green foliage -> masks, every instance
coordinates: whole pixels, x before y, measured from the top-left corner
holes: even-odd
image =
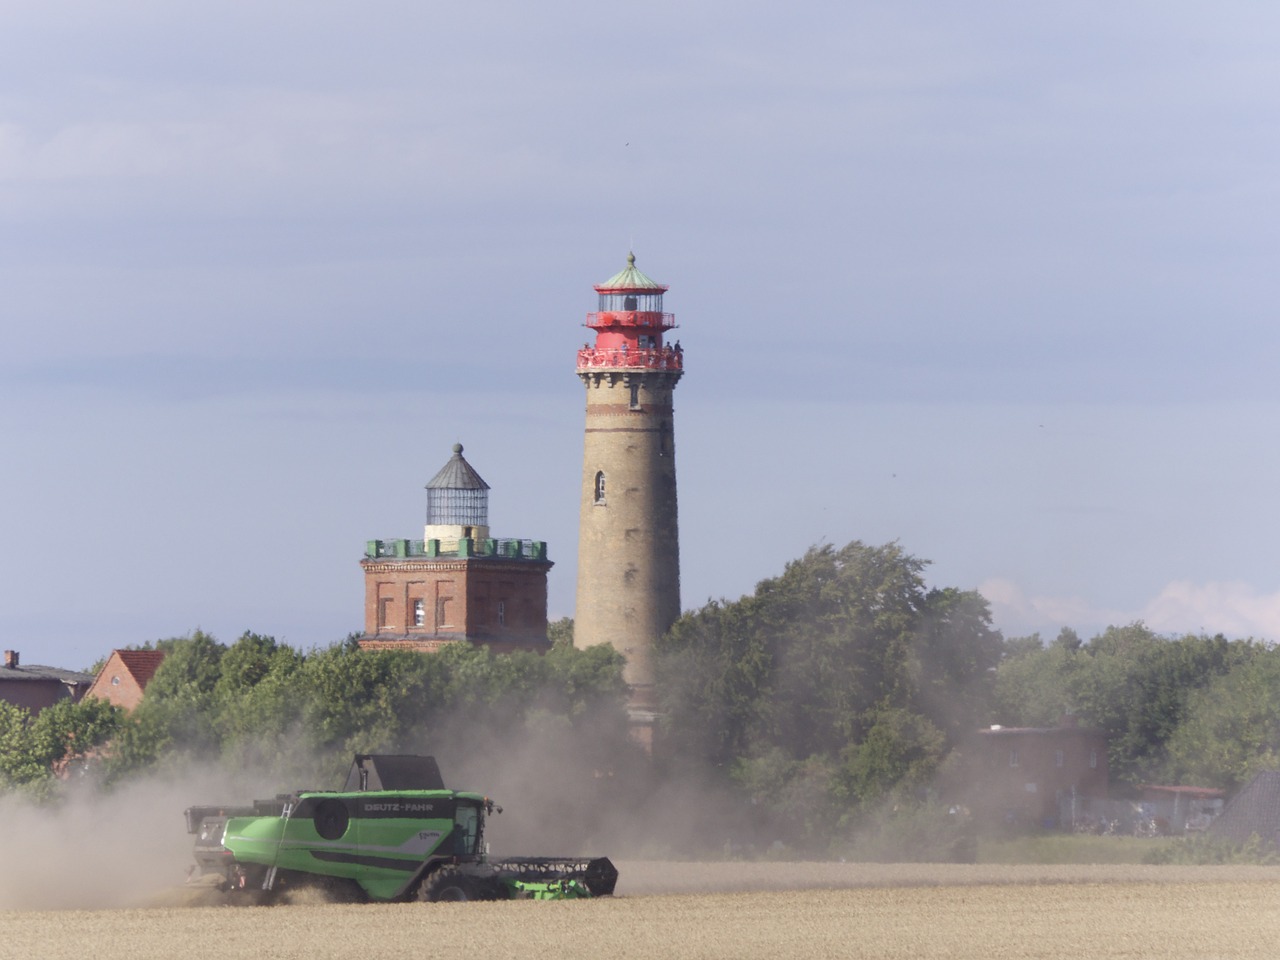
[[[192,699],[211,693],[221,674],[221,660],[226,648],[213,637],[198,629],[188,636],[157,641],[155,648],[165,653],[165,658],[148,685],[148,695],[166,698],[182,695]]]
[[[552,643],[553,647],[567,646],[572,647],[574,634],[574,619],[565,617],[549,623],[547,631],[548,640]]]
[[[434,750],[459,732],[483,728],[512,734],[526,728],[574,730],[577,725],[599,724],[600,741],[617,750],[617,735],[625,736],[622,658],[607,645],[582,651],[560,644],[543,656],[531,653],[494,655],[485,648],[459,642],[430,655],[406,651],[364,651],[349,641],[304,654],[265,636],[248,632],[228,647],[200,632],[157,643],[168,654],[149,685],[142,703],[120,728],[105,764],[109,783],[143,770],[194,759],[202,762],[220,760],[235,766],[261,765],[304,781],[331,782],[340,775],[353,752]]]
[[[843,812],[836,799],[836,783],[838,772],[829,758],[817,755],[798,760],[790,757],[780,748],[774,747],[753,758],[742,758],[735,765],[731,776],[761,812],[761,833],[789,847],[824,848],[831,842],[833,825]]]
[[[1143,862],[1153,864],[1221,864],[1225,865],[1246,864],[1274,865],[1280,863],[1280,853],[1273,844],[1265,843],[1254,833],[1242,844],[1206,835],[1192,836],[1173,840],[1150,851]]]
[[[1234,790],[1249,782],[1258,772],[1280,768],[1280,650],[1257,647],[1250,650],[1251,655],[1228,672],[1212,677],[1207,685],[1190,693],[1185,720],[1174,729],[1168,739],[1168,772],[1171,779]]]
[[[1060,718],[1076,709],[1076,703],[1071,692],[1076,672],[1080,669],[1082,660],[1076,650],[1056,643],[1047,647],[1021,648],[1001,661],[997,669],[991,700],[991,721],[1013,726],[1046,727],[1056,725]]]
[[[1040,653],[1044,647],[1042,639],[1038,633],[1034,633],[1028,636],[1008,638],[1004,638],[1001,654],[1002,660],[1010,660],[1029,654]]]
[[[895,788],[915,788],[924,786],[931,780],[945,752],[945,736],[934,724],[924,717],[901,708],[886,708],[876,713],[875,720],[862,740],[848,745],[842,753],[841,775],[848,794],[859,802],[867,803],[878,800]]]
[[[892,544],[874,548],[855,541],[842,548],[817,546],[739,602],[714,602],[681,618],[657,647],[656,666],[667,740],[681,761],[696,768],[728,770],[786,843],[825,844],[850,805],[873,803],[894,787],[927,782],[946,749],[948,737],[958,736],[985,713],[993,669],[1002,654],[1002,638],[991,628],[987,603],[976,592],[926,588],[921,575],[925,563]]]
[[[921,802],[903,799],[881,806],[863,819],[843,851],[849,858],[867,862],[973,862],[976,856],[977,840],[968,814],[963,810],[928,801]]]
[[[975,591],[946,588],[930,590],[925,596],[919,624],[915,627],[911,653],[913,678],[911,705],[954,738],[981,723],[990,700],[993,676],[991,671],[1000,660],[1005,648],[1000,634],[991,628],[989,607],[985,599]]]
[[[77,703],[67,699],[59,701],[33,716],[30,712],[0,700],[0,787],[25,788],[37,796],[47,796],[50,781],[61,762],[84,755],[105,743],[121,728],[122,712],[105,700],[90,698]]]
[[[1155,779],[1169,771],[1169,751],[1195,703],[1207,703],[1196,693],[1260,655],[1259,645],[1213,636],[1160,637],[1139,622],[1121,627],[1111,627],[1085,645],[1072,631],[1064,629],[1052,644],[1038,650],[1025,643],[1009,649],[998,667],[992,697],[992,719],[1008,725],[1052,726],[1065,714],[1077,714],[1083,723],[1103,729],[1109,737],[1109,762],[1112,778],[1133,783]],[[1191,758],[1198,746],[1184,736],[1185,751],[1175,766],[1206,783],[1222,782],[1221,760],[1205,749],[1198,766]],[[1237,776],[1247,766],[1241,761],[1230,776]],[[1201,707],[1208,723],[1209,709]],[[1211,738],[1206,732],[1199,746]],[[1217,742],[1225,750],[1225,736]]]

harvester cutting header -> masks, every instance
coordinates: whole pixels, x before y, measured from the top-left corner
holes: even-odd
[[[186,809],[188,831],[196,835],[194,876],[213,878],[220,889],[267,903],[283,890],[314,887],[364,900],[391,901],[493,900],[517,898],[564,899],[613,894],[618,872],[607,858],[523,858],[489,861],[484,836],[485,818],[502,810],[483,794],[447,790],[434,757],[357,754],[342,791],[300,791],[254,802],[251,806],[203,805]]]

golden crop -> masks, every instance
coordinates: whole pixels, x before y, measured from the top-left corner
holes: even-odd
[[[547,957],[562,960],[809,957],[1002,960],[1006,958],[1158,958],[1162,960],[1271,959],[1280,940],[1280,871],[1275,868],[1160,867],[1044,867],[828,864],[679,864],[625,863],[618,897],[593,901],[378,905],[333,905],[306,901],[280,907],[172,906],[96,911],[11,911],[0,914],[0,957],[113,960],[264,958],[515,958]]]

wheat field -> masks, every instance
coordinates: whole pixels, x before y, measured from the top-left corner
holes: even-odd
[[[109,910],[13,910],[0,913],[0,957],[82,960],[201,960],[205,958],[425,958],[430,957],[529,958],[775,958],[780,957],[921,958],[1156,958],[1208,960],[1272,958],[1280,951],[1280,871],[1275,868],[1161,867],[1032,867],[935,865],[622,863],[618,896],[594,901],[378,905],[334,905],[309,901],[268,908],[209,905],[210,891],[171,891],[159,894],[147,906]]]

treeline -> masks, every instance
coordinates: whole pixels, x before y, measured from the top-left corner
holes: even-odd
[[[975,592],[927,587],[921,576],[926,564],[893,544],[876,547],[855,543],[815,548],[738,602],[715,602],[683,617],[661,644],[660,681],[670,750],[687,768],[718,771],[746,795],[773,835],[811,847],[877,820],[887,803],[897,810],[927,806],[940,782],[959,786],[964,780],[963,741],[967,733],[988,725],[1052,727],[1070,715],[1075,723],[1107,731],[1113,791],[1119,794],[1146,781],[1237,789],[1259,771],[1280,766],[1280,652],[1265,643],[1196,635],[1161,637],[1139,623],[1111,628],[1086,643],[1068,628],[1046,646],[1039,636],[1005,639],[991,627],[988,603]]]
[[[65,701],[32,717],[26,711],[0,703],[0,784],[42,796],[55,790],[55,776],[91,771],[95,783],[107,787],[141,773],[197,765],[270,770],[281,782],[338,783],[354,752],[431,752],[455,744],[454,754],[481,749],[498,737],[508,742],[542,731],[559,739],[574,739],[584,751],[600,750],[600,763],[626,742],[625,693],[620,658],[609,646],[580,651],[561,643],[544,656],[528,653],[497,656],[467,644],[452,645],[433,655],[392,651],[362,652],[351,639],[307,654],[257,633],[246,633],[229,646],[198,630],[191,635],[146,645],[166,653],[137,709],[129,714],[101,700]]]
[[[1111,780],[1123,784],[1158,783],[1206,786],[1235,791],[1260,771],[1280,768],[1280,650],[1266,643],[1205,635],[1161,636],[1139,623],[1109,629],[1086,643],[1066,628],[1047,646],[1036,636],[1007,641],[993,689],[991,715],[1001,723],[1050,726],[1065,714],[1076,714],[1082,723],[1103,729],[1108,733]]]
[[[962,778],[965,735],[985,725],[1054,726],[1065,716],[1107,731],[1114,789],[1149,781],[1233,788],[1280,762],[1280,653],[1264,643],[1196,635],[1161,637],[1140,624],[1112,628],[1086,642],[1068,628],[1046,645],[1038,636],[1006,639],[991,626],[989,606],[977,592],[928,586],[925,563],[894,544],[815,547],[740,600],[712,602],[682,617],[654,651],[662,716],[659,760],[640,763],[626,730],[626,694],[619,656],[606,646],[575,650],[569,623],[556,623],[551,653],[498,655],[460,643],[435,654],[360,651],[351,640],[305,653],[250,632],[227,646],[201,632],[153,644],[167,653],[139,708],[128,716],[100,701],[58,705],[34,717],[0,703],[0,785],[41,793],[52,791],[51,771],[84,756],[107,787],[141,773],[193,761],[269,769],[281,783],[334,783],[356,751],[431,752],[463,765],[474,757],[474,786],[504,780],[521,791],[543,791],[549,803],[594,783],[574,807],[579,821],[598,789],[612,789],[619,810],[682,810],[683,843],[707,846],[773,838],[794,847],[828,851],[886,815],[940,807],[938,785]]]

